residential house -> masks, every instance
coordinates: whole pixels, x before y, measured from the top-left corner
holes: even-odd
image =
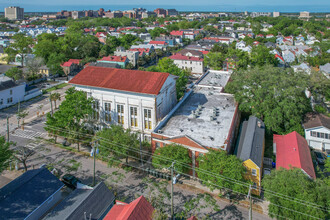
[[[9,55],[4,52],[4,49],[1,45],[0,48],[0,64],[7,64],[7,62],[6,57]]]
[[[298,72],[300,71],[306,73],[310,75],[311,73],[311,68],[307,65],[309,64],[304,63],[300,63],[302,64],[292,66],[292,67],[294,71],[294,72]]]
[[[254,116],[250,116],[248,121],[244,121],[242,125],[237,152],[237,157],[243,161],[243,164],[246,168],[245,178],[250,180],[254,182],[255,186],[254,194],[259,194],[260,192],[261,181],[263,169],[263,163],[265,144],[265,126],[263,122],[259,119]]]
[[[145,137],[149,136],[151,132],[162,118],[167,115],[177,102],[176,89],[176,77],[168,73],[153,72],[110,68],[88,66],[73,78],[69,83],[73,85],[76,89],[87,92],[88,97],[93,97],[95,100],[94,110],[99,113],[96,116],[104,128],[105,127],[112,124],[121,124],[125,129],[129,128],[134,131],[140,131]]]
[[[140,196],[140,197],[128,204],[120,201],[116,201],[116,203],[113,207],[107,214],[104,218],[104,220],[143,220],[153,220],[152,216],[154,211],[154,209],[150,203],[142,196]]]
[[[72,75],[80,71],[81,67],[80,62],[82,61],[79,59],[69,59],[68,61],[63,63],[62,65],[61,63],[61,66],[65,74],[65,75],[69,76],[67,75]]]
[[[269,41],[265,43],[265,46],[268,48],[275,49],[276,48],[276,44],[272,42]]]
[[[330,78],[330,63],[328,63],[324,65],[320,65],[320,70],[329,80]]]
[[[139,56],[139,52],[137,51],[126,50],[124,47],[118,47],[114,53],[115,56],[127,57],[129,61],[129,63],[130,63],[135,67],[136,67]]]
[[[282,51],[282,56],[283,58],[286,63],[290,63],[294,62],[296,57],[295,56],[295,55],[292,51],[288,50],[284,50],[286,51]]]
[[[242,49],[246,47],[246,43],[243,41],[241,41],[236,44],[236,49]]]
[[[8,47],[10,45],[10,41],[7,39],[0,39],[0,46],[4,47]]]
[[[176,64],[179,68],[184,69],[191,71],[191,73],[203,74],[204,72],[204,66],[203,62],[204,60],[203,58],[195,57],[185,56],[179,53],[178,53],[168,57],[175,62],[173,63]]]
[[[184,56],[192,57],[203,58],[203,54],[204,56],[203,52],[195,50],[183,49],[178,52],[176,53],[179,54],[180,54]]]
[[[151,55],[149,54],[155,51],[155,47],[153,45],[147,44],[140,44],[138,45],[132,45],[130,50],[138,50],[140,53],[139,49],[144,49],[144,51],[147,55]]]
[[[100,60],[96,61],[98,62],[111,63],[117,64],[122,68],[124,69],[129,62],[128,58],[125,56],[121,57],[123,56],[107,56],[109,57],[104,57]]]
[[[305,139],[306,139],[309,146],[310,147],[314,149],[325,151],[330,149],[330,118],[327,116],[323,114],[317,113],[308,113],[305,118],[305,120],[303,126],[305,130]]]
[[[45,75],[46,76],[50,76],[51,74],[50,75],[50,70],[46,65],[42,65],[44,66],[39,67],[39,74]]]
[[[64,185],[59,179],[49,172],[47,168],[38,168],[40,169],[29,170],[0,189],[0,213],[1,219],[24,219],[29,220],[40,219],[45,214],[61,200],[62,196],[61,190]]]
[[[168,45],[169,44],[164,41],[151,41],[147,44],[154,46],[155,49],[158,49],[165,50]]]
[[[25,91],[25,87],[26,87],[25,83],[19,84],[17,83],[12,79],[2,74],[0,76],[0,109],[6,108],[19,102],[24,101]]]
[[[266,37],[267,39],[272,38],[275,36],[273,34],[270,34],[266,35]]]
[[[170,35],[173,36],[178,37],[185,38],[184,33],[183,31],[174,31],[176,30],[172,31],[171,30]]]
[[[155,41],[164,41],[166,42],[168,46],[172,47],[176,45],[177,44],[182,44],[182,38],[178,38],[171,36],[160,36],[162,37],[157,37],[156,36]]]
[[[223,92],[223,90],[231,75],[231,72],[217,71],[207,71],[196,84],[181,100],[174,108],[159,124],[154,130],[152,134],[152,150],[154,151],[158,148],[170,144],[177,144],[181,145],[189,150],[192,163],[192,170],[191,174],[195,177],[195,168],[198,164],[197,158],[210,150],[208,149],[223,150],[230,152],[233,150],[234,142],[237,133],[240,116],[237,103],[235,101],[234,96]]]
[[[90,187],[86,186],[79,188],[75,189],[72,193],[57,205],[44,219],[47,220],[54,220],[87,219],[103,219],[108,212],[112,209],[115,203],[115,196],[102,181],[94,187]]]
[[[286,169],[299,168],[307,175],[312,179],[315,179],[316,177],[309,147],[306,140],[299,134],[295,131],[285,135],[273,135],[273,148],[276,155],[276,169],[284,168]]]

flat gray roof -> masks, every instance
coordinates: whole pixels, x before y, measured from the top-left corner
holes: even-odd
[[[203,87],[210,87],[221,88],[225,87],[225,86],[230,78],[231,74],[231,72],[225,71],[218,71],[210,70],[202,77],[198,83],[198,86]]]
[[[189,137],[203,146],[210,147],[218,149],[223,146],[228,135],[237,106],[233,95],[224,93],[220,93],[220,90],[212,88],[206,88],[196,86],[194,90],[174,113],[168,121],[161,127],[162,135],[170,137],[189,136]]]

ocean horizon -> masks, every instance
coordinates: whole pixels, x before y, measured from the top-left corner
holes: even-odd
[[[330,5],[292,5],[286,6],[282,5],[277,5],[272,6],[268,5],[249,5],[245,6],[225,5],[143,5],[145,4],[137,5],[107,5],[103,4],[97,5],[46,5],[20,4],[14,4],[16,6],[23,7],[25,12],[57,12],[63,10],[73,11],[74,10],[98,10],[99,8],[103,8],[106,10],[128,10],[134,8],[145,8],[148,10],[153,10],[157,8],[162,8],[169,9],[173,8],[179,11],[217,12],[241,12],[245,11],[254,12],[272,12],[276,11],[284,13],[297,13],[302,11],[306,11],[318,13],[330,13]],[[0,11],[4,13],[4,8],[10,6],[14,6],[9,3],[0,3]]]

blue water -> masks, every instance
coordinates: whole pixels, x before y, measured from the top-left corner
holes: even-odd
[[[142,7],[148,10],[153,10],[159,7],[167,9],[174,8],[180,11],[198,11],[231,12],[241,12],[246,11],[253,12],[251,11],[260,12],[271,12],[275,11],[284,12],[298,12],[302,11],[317,12],[330,12],[330,5],[300,5],[280,6],[258,5],[239,6],[229,5],[206,5],[208,4],[200,5],[142,5],[144,4],[138,5],[77,5],[42,5],[20,4],[14,4],[24,8],[25,12],[57,12],[63,10],[98,10],[99,8],[103,8],[106,10],[129,10],[129,9]],[[0,3],[0,11],[4,11],[5,7],[9,6],[9,1],[6,3]]]

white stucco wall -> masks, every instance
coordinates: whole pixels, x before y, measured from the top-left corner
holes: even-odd
[[[184,60],[174,60],[174,62],[178,67],[182,69],[186,69],[191,70],[192,73],[198,73],[203,74],[204,72],[204,65],[202,61],[198,61]]]

